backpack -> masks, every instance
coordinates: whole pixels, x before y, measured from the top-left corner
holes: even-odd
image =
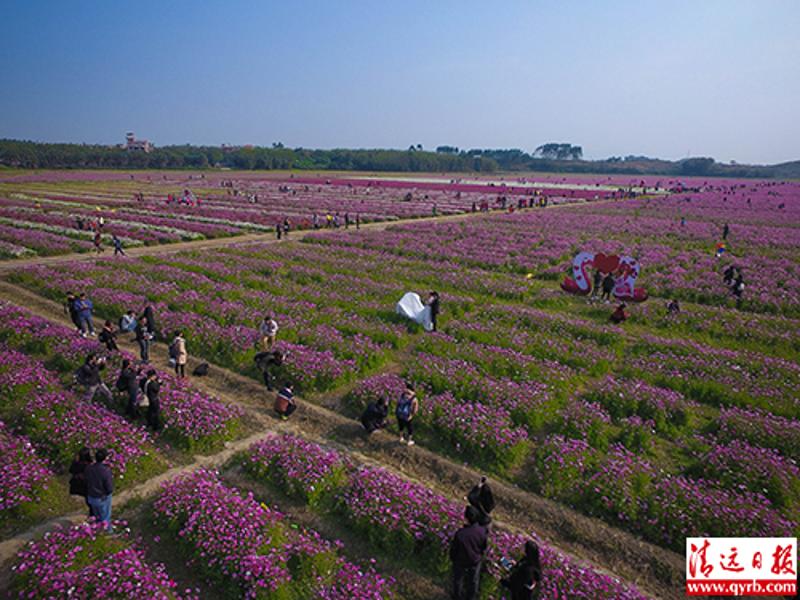
[[[412,398],[402,399],[398,402],[396,409],[396,418],[406,421],[410,418],[411,414],[412,402]]]
[[[193,374],[195,376],[206,376],[209,371],[209,365],[207,362],[203,362],[194,369]]]
[[[176,338],[170,345],[168,349],[169,357],[172,360],[176,360],[178,356],[178,343]]]

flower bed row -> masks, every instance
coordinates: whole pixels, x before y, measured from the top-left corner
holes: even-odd
[[[202,470],[165,484],[154,506],[156,517],[193,557],[193,561],[211,577],[244,598],[279,599],[288,598],[322,598],[326,600],[381,600],[395,597],[392,580],[382,577],[371,568],[361,569],[338,555],[339,543],[326,541],[313,531],[299,529],[282,514],[255,500],[251,493],[243,497],[239,491],[222,483],[213,472]]]
[[[398,558],[416,561],[420,568],[438,576],[444,575],[448,568],[447,551],[453,535],[462,524],[463,506],[451,501],[420,484],[410,482],[378,467],[352,465],[343,455],[290,435],[283,435],[255,444],[243,459],[244,469],[257,479],[281,486],[282,490],[310,502],[318,509],[333,511],[378,547]],[[584,597],[636,599],[644,597],[641,593],[611,577],[572,560],[541,543],[543,575],[540,598],[545,599]],[[492,528],[486,564],[487,570],[481,584],[481,598],[491,598],[499,596],[499,581],[505,574],[499,564],[500,558],[515,559],[521,556],[526,537],[505,532]],[[308,490],[316,491],[309,496]]]
[[[160,394],[165,433],[177,444],[188,451],[212,450],[236,435],[239,429],[242,412],[239,407],[224,403],[198,390],[169,372],[157,370],[163,383]],[[82,362],[89,352],[101,353],[104,348],[97,342],[76,337],[72,330],[39,317],[23,309],[7,303],[0,303],[0,338],[7,344],[47,358],[49,364],[65,374],[71,374]],[[118,376],[118,361],[125,356],[133,361],[133,356],[123,352],[111,357],[110,367],[103,372],[110,388]],[[126,400],[120,400],[119,410],[125,405]]]
[[[155,600],[175,600],[182,597],[176,590],[177,584],[170,577],[162,564],[150,562],[139,545],[127,536],[108,536],[102,523],[85,523],[74,527],[58,529],[31,543],[19,552],[13,567],[12,594],[20,599],[41,600],[56,598],[73,598],[83,600],[106,598],[137,600],[144,598]],[[126,524],[117,522],[116,527],[120,531]]]
[[[24,436],[14,434],[0,419],[0,527],[10,520],[18,518],[27,507],[39,500],[40,493],[52,482],[53,474],[47,462],[37,455],[30,441]]]

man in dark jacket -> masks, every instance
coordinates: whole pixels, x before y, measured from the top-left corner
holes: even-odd
[[[146,397],[148,402],[146,416],[147,424],[155,431],[161,430],[160,411],[160,406],[159,395],[161,382],[158,379],[156,371],[151,369],[147,372],[146,377],[141,383],[141,388],[143,393]]]
[[[492,490],[487,481],[486,477],[481,477],[480,481],[472,488],[467,496],[468,503],[477,509],[479,514],[478,523],[484,526],[488,526],[491,522],[490,514],[495,506],[495,501]]]
[[[476,600],[478,596],[480,569],[483,558],[487,548],[487,530],[478,523],[479,515],[478,510],[471,505],[465,508],[465,517],[467,524],[458,531],[452,540],[449,553],[453,568],[452,596],[453,600]]]
[[[85,400],[91,401],[95,396],[99,392],[107,403],[112,403],[113,397],[108,387],[102,381],[100,375],[100,371],[105,368],[105,359],[97,357],[93,352],[86,356],[85,364],[81,366],[76,373],[76,379],[78,383],[86,388]]]
[[[274,389],[272,384],[274,376],[273,369],[278,369],[283,363],[283,355],[279,350],[269,351],[261,352],[255,355],[254,360],[257,367],[262,373],[264,384],[270,392]]]
[[[428,299],[426,303],[430,308],[431,321],[432,327],[432,331],[437,331],[437,323],[438,317],[440,310],[440,300],[438,292],[432,290],[429,295]]]
[[[122,366],[116,385],[118,391],[126,393],[128,397],[126,407],[126,414],[130,417],[135,417],[137,413],[138,389],[137,383],[138,373],[132,366],[130,359],[123,359]]]
[[[87,488],[87,501],[92,511],[93,516],[99,521],[105,523],[108,531],[112,533],[111,520],[113,485],[113,476],[110,468],[104,462],[108,455],[107,449],[99,449],[95,454],[95,462],[85,468],[84,475]]]
[[[67,295],[64,305],[64,309],[65,313],[68,313],[72,322],[75,326],[78,333],[81,333],[81,324],[78,316],[78,312],[76,304],[77,300],[77,296],[70,291]]]

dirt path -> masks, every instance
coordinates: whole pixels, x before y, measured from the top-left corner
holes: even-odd
[[[332,446],[352,455],[361,462],[381,465],[432,488],[452,499],[461,500],[481,474],[467,464],[461,464],[419,446],[411,448],[398,444],[394,436],[381,431],[366,439],[358,422],[327,409],[301,400],[297,411],[290,421],[283,422],[274,418],[271,409],[271,398],[261,384],[238,374],[212,365],[209,377],[191,379],[197,387],[222,399],[243,406],[254,421],[266,431],[285,431]],[[495,519],[509,530],[535,531],[550,544],[567,553],[590,562],[604,570],[633,583],[655,597],[674,598],[684,597],[684,557],[644,541],[626,532],[585,516],[565,506],[522,490],[503,481],[492,481],[499,503]],[[69,325],[59,305],[9,283],[0,282],[0,297],[25,307],[43,317]],[[237,449],[244,449],[252,439],[240,441],[220,454],[202,458],[177,471],[182,472],[207,464],[222,464]],[[7,556],[27,540],[56,523],[42,525],[0,545],[0,559]],[[131,491],[131,495],[153,493],[160,482],[178,473],[170,472]],[[154,363],[167,365],[167,346],[156,344],[151,353]],[[121,340],[120,346],[127,350],[135,351],[132,342]],[[190,358],[189,370],[200,361]]]

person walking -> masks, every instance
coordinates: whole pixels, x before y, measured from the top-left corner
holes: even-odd
[[[612,273],[608,273],[605,277],[602,282],[602,294],[601,299],[604,300],[606,304],[609,304],[611,300],[611,294],[615,286],[615,279]]]
[[[438,292],[434,291],[431,291],[427,300],[426,305],[430,307],[430,311],[432,330],[434,333],[437,329],[437,325],[438,317],[440,310],[440,300]]]
[[[419,409],[419,403],[415,392],[411,384],[407,384],[397,403],[395,414],[400,432],[400,442],[411,446],[415,444],[412,438],[413,434],[413,420]]]
[[[106,320],[98,336],[98,340],[105,345],[107,350],[110,352],[118,351],[118,347],[115,340],[117,333],[114,329],[112,322],[110,320]]]
[[[91,300],[87,298],[85,293],[81,293],[79,297],[74,304],[77,315],[82,336],[86,338],[86,335],[95,336],[95,331],[93,325],[93,304]]]
[[[149,427],[155,432],[161,430],[161,419],[159,395],[161,383],[155,370],[151,369],[146,373],[146,377],[141,382],[141,389],[147,403],[146,420]]]
[[[114,234],[112,237],[112,241],[114,249],[114,256],[120,255],[125,256],[126,255],[123,248],[121,240]]]
[[[94,352],[87,355],[84,363],[77,371],[75,377],[77,383],[84,386],[86,391],[84,397],[85,401],[91,401],[99,391],[105,401],[109,404],[114,400],[110,390],[101,380],[100,371],[104,369],[106,365],[106,358],[98,358]]]
[[[273,408],[283,421],[285,420],[294,413],[297,407],[294,397],[293,386],[290,384],[286,384],[276,396]]]
[[[138,415],[138,388],[137,381],[139,374],[138,370],[134,369],[132,365],[131,360],[126,358],[122,360],[121,370],[115,386],[117,390],[127,394],[126,411],[127,416],[134,418]]]
[[[78,299],[74,293],[68,291],[64,304],[64,310],[65,314],[69,314],[70,319],[75,326],[78,333],[82,333],[81,325],[76,304]]]
[[[271,315],[265,315],[259,327],[259,333],[261,338],[262,351],[271,351],[275,343],[277,333],[279,328],[277,323]]]
[[[140,350],[140,358],[143,363],[148,364],[149,362],[149,352],[150,346],[153,336],[148,327],[149,325],[147,317],[142,316],[138,322],[135,329],[135,338]]]
[[[363,413],[360,420],[367,434],[370,434],[376,430],[385,428],[389,409],[387,401],[385,397],[381,397],[375,402],[370,402]]]
[[[97,230],[94,235],[93,242],[95,250],[97,254],[103,253],[106,250],[102,246],[102,238],[101,234],[99,230]]]
[[[478,510],[479,516],[478,523],[486,527],[491,523],[491,519],[490,515],[496,504],[492,490],[484,475],[479,481],[470,491],[467,496],[468,503]]]
[[[539,546],[532,539],[525,542],[524,557],[513,566],[509,577],[502,579],[500,584],[511,592],[511,600],[538,600],[541,586],[542,574]]]
[[[269,351],[261,352],[255,355],[254,360],[257,367],[262,373],[263,381],[269,392],[273,390],[273,384],[272,386],[273,377],[272,368],[279,368],[283,363],[283,356],[281,352],[277,350],[273,351]]]
[[[456,600],[477,600],[478,596],[480,572],[482,562],[487,549],[488,542],[486,529],[478,523],[479,515],[477,509],[472,506],[467,506],[464,515],[467,524],[457,531],[451,543],[449,553],[452,566],[452,590],[451,599]]]
[[[89,516],[92,517],[92,510],[88,500],[88,492],[85,474],[85,469],[93,463],[91,452],[88,448],[84,447],[79,452],[76,458],[69,467],[69,472],[71,476],[69,483],[69,494],[82,497],[89,511]]]
[[[87,488],[87,501],[90,507],[92,514],[98,522],[106,523],[106,530],[111,534],[113,530],[111,523],[113,487],[113,475],[111,469],[104,463],[109,453],[104,447],[95,452],[95,462],[87,466],[84,472]]]
[[[182,331],[175,331],[172,343],[170,344],[169,351],[170,359],[175,361],[174,368],[176,375],[180,378],[185,378],[185,367],[188,360],[188,353],[186,347],[186,341]]]

